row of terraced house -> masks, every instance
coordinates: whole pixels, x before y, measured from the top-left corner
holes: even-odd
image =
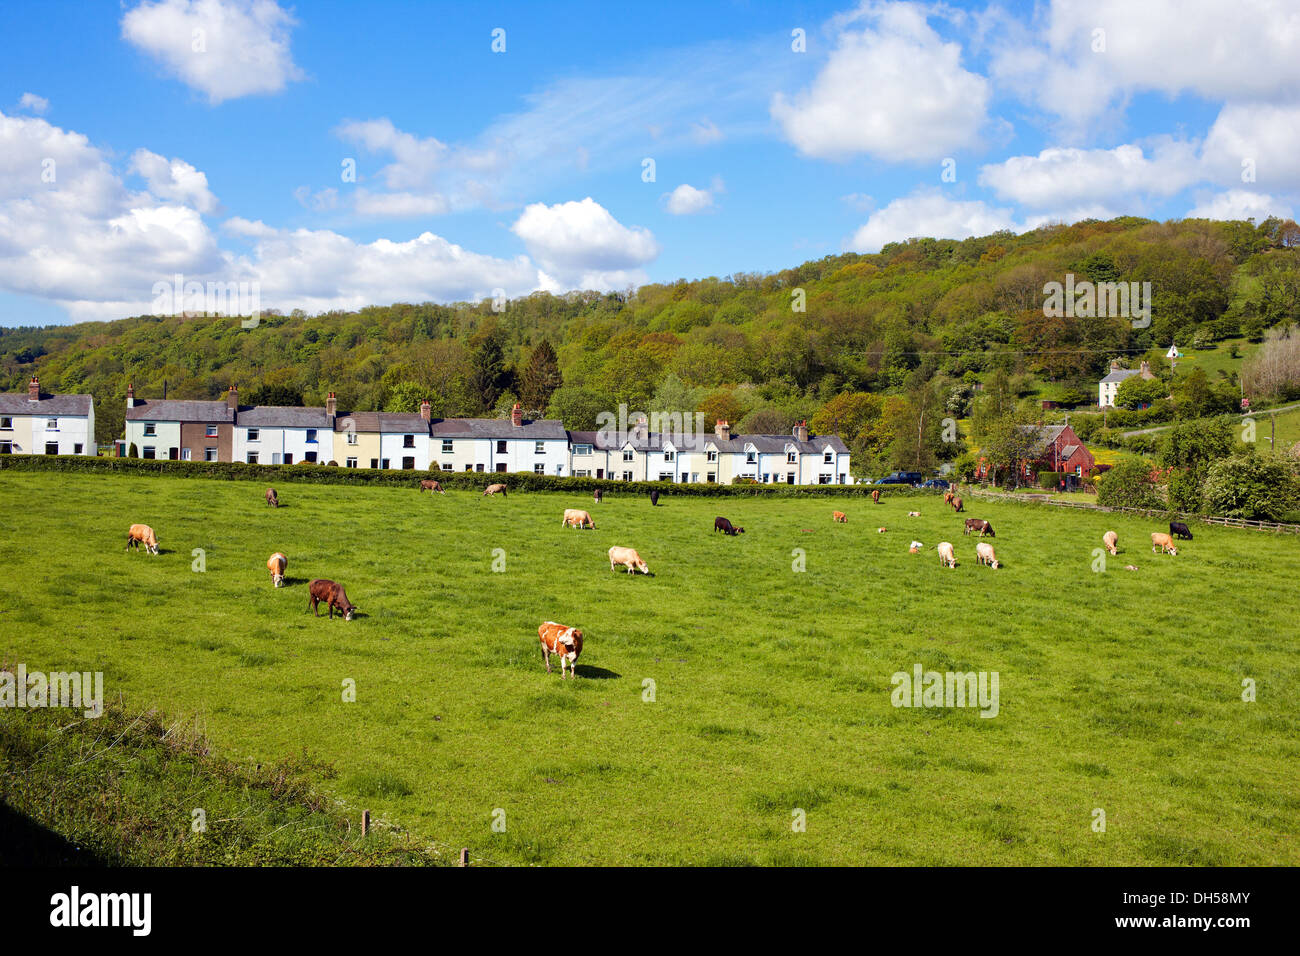
[[[280,464],[318,463],[353,468],[460,471],[491,473],[520,472],[619,480],[728,483],[746,478],[763,483],[850,484],[849,451],[838,437],[810,437],[806,423],[796,425],[791,435],[733,435],[727,422],[719,421],[712,433],[682,434],[651,432],[642,418],[624,433],[569,431],[557,420],[526,420],[517,404],[510,419],[434,419],[427,401],[417,414],[339,411],[332,392],[323,407],[244,406],[238,402],[238,388],[232,385],[225,401],[138,399],[128,386],[125,444],[132,454],[149,459]]]

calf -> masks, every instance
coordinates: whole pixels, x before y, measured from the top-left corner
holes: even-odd
[[[909,553],[914,554],[920,553],[923,548],[922,542],[913,540],[909,546]]]
[[[500,483],[488,485],[482,496],[493,496],[499,493],[505,498],[507,495],[507,485]]]
[[[951,504],[955,496],[952,491],[945,491],[943,496],[943,500],[945,504]]]
[[[431,492],[437,492],[441,494],[446,494],[439,481],[432,479],[422,479],[419,484],[419,491],[422,492],[427,490]]]
[[[284,573],[287,566],[287,558],[283,553],[277,552],[270,556],[267,562],[267,567],[270,572],[273,583],[273,587],[278,588],[284,586]]]
[[[594,530],[594,522],[589,513],[585,511],[576,509],[565,509],[562,520],[562,527],[572,526],[578,528],[589,528]]]
[[[594,503],[598,505],[602,503],[603,499],[603,490],[598,488],[594,490],[593,495]]]
[[[342,586],[333,581],[325,579],[315,579],[309,583],[309,603],[308,608],[318,617],[318,602],[323,601],[327,603],[329,619],[332,619],[335,608],[341,612],[345,621],[350,621],[357,609],[348,599]]]
[[[1185,523],[1179,522],[1170,522],[1169,527],[1169,534],[1184,540],[1192,540],[1193,536]]]
[[[1107,551],[1113,555],[1117,555],[1117,543],[1118,539],[1115,531],[1107,531],[1103,536],[1103,542]]]
[[[268,488],[265,494],[266,503],[270,506],[278,508],[279,506],[278,496],[274,488]]]
[[[719,516],[715,518],[714,531],[723,531],[726,535],[734,536],[744,532],[744,527],[733,527],[729,520],[723,517]]]
[[[920,512],[914,511],[909,511],[906,516],[913,517],[921,517]]]
[[[612,547],[608,551],[611,566],[611,570],[615,570],[617,566],[621,565],[627,567],[627,573],[632,574],[639,570],[645,574],[649,574],[648,567],[634,548]]]
[[[652,490],[649,495],[652,506],[657,506],[660,494],[658,490]]]
[[[1154,532],[1151,535],[1153,553],[1157,552],[1162,554],[1166,552],[1177,556],[1177,550],[1170,535],[1164,533]]]
[[[832,519],[834,523],[847,523],[847,518],[846,514],[840,511],[833,511]]]
[[[158,555],[158,545],[154,531],[150,526],[142,524],[134,524],[129,527],[127,542],[127,549],[134,547],[137,551],[142,544],[147,552],[154,555]]]
[[[963,510],[963,500],[959,497],[954,497],[950,503],[956,513],[961,513]]]
[[[553,653],[559,656],[561,665],[561,675],[563,680],[567,661],[570,677],[575,676],[577,656],[581,653],[583,642],[583,633],[579,629],[548,621],[539,626],[538,633],[547,672],[551,673],[550,657]]]
[[[871,497],[874,503],[879,503],[881,493],[879,489],[874,489],[871,493]]]
[[[937,545],[937,549],[940,560],[941,566],[951,568],[955,568],[957,564],[952,544],[948,542],[941,542]]]
[[[994,569],[998,569],[1000,565],[997,559],[994,547],[989,543],[981,542],[976,545],[977,563],[981,565],[987,565]]]
[[[995,533],[990,523],[982,519],[972,519],[965,519],[965,525],[964,534],[968,535],[973,531],[978,532],[978,536],[982,537],[986,534],[991,537],[996,537]]]

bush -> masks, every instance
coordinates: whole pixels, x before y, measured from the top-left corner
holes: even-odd
[[[1187,513],[1203,513],[1204,503],[1201,482],[1195,470],[1177,470],[1170,474],[1166,485],[1168,503],[1171,510]]]
[[[1297,504],[1300,494],[1293,465],[1283,458],[1254,452],[1215,461],[1210,467],[1203,488],[1205,503],[1211,513],[1217,516],[1276,521],[1282,520]]]
[[[1160,445],[1160,439],[1157,435],[1149,434],[1136,434],[1123,439],[1123,447],[1139,455],[1146,456],[1151,456],[1156,453]]]
[[[1098,478],[1098,504],[1111,507],[1158,508],[1162,505],[1151,477],[1152,465],[1143,459],[1124,459]]]

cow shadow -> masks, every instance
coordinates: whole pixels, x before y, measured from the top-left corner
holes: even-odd
[[[74,844],[63,836],[0,801],[0,867],[21,867],[103,866],[107,863],[92,851]]]
[[[614,679],[620,679],[622,675],[616,672],[603,668],[591,665],[584,664],[582,665],[575,665],[575,671],[579,670],[582,672],[578,676],[585,678],[601,680]]]

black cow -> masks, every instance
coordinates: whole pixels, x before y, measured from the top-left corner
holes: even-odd
[[[733,527],[729,520],[720,516],[715,518],[714,531],[722,531],[728,535],[734,536],[744,532],[744,527]]]
[[[990,523],[982,519],[974,519],[973,518],[965,520],[964,534],[968,535],[973,531],[978,532],[978,536],[982,537],[986,534],[991,537],[996,537],[995,533]]]
[[[1169,527],[1169,535],[1185,540],[1192,540],[1193,536],[1185,523],[1179,522],[1170,522]]]
[[[657,506],[659,498],[659,490],[652,490],[649,495],[652,506]]]

